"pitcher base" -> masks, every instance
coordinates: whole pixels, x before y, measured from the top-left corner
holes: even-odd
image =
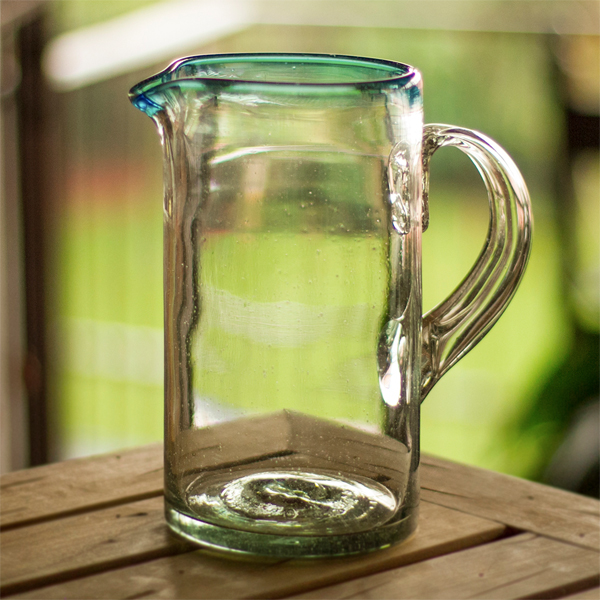
[[[259,555],[290,557],[335,556],[366,552],[389,546],[408,537],[416,527],[416,509],[405,515],[399,514],[396,497],[384,486],[367,478],[317,470],[306,471],[293,469],[255,472],[228,481],[223,477],[199,477],[188,486],[185,500],[186,508],[182,510],[167,502],[166,512],[167,520],[172,529],[187,538],[212,547]]]

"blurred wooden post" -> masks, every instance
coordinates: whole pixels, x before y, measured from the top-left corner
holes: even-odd
[[[46,89],[41,71],[41,59],[44,42],[44,2],[4,0],[2,4],[2,110],[3,132],[2,161],[2,230],[3,235],[2,306],[2,411],[2,470],[46,463],[48,455],[48,436],[46,399],[45,304],[44,282],[45,272],[45,228],[46,186],[44,182],[44,162],[48,155],[46,147]]]

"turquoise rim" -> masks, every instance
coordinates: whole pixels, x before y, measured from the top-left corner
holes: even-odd
[[[393,61],[342,55],[310,54],[250,53],[252,54],[223,54],[192,56],[176,60],[163,71],[135,85],[129,92],[130,101],[136,106],[148,94],[152,95],[168,87],[185,82],[189,85],[224,88],[241,92],[268,88],[298,92],[302,89],[317,91],[331,90],[339,92],[343,90],[382,89],[396,89],[410,87],[421,80],[419,72],[411,66]],[[316,67],[314,80],[292,81],[274,78],[256,79],[233,78],[229,76],[193,75],[194,69],[219,65],[222,67],[226,65],[234,66],[243,63],[254,63],[258,68],[262,64],[266,67],[278,64],[284,64],[293,67]],[[329,81],[318,74],[318,67],[338,67],[339,73],[348,72],[348,77],[344,80]],[[356,76],[359,69],[366,76]]]

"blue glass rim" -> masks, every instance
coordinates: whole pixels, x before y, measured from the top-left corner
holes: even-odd
[[[164,86],[186,82],[197,82],[209,86],[233,88],[237,90],[263,88],[298,90],[302,89],[355,89],[397,89],[410,87],[421,81],[420,72],[412,66],[390,60],[333,54],[281,53],[233,53],[229,54],[197,55],[177,59],[161,72],[140,82],[131,88],[129,95],[130,99],[134,104],[138,97],[157,91]],[[364,77],[339,81],[316,80],[293,81],[273,78],[255,79],[234,78],[230,76],[190,75],[189,72],[196,67],[253,62],[258,66],[262,63],[269,65],[279,64],[293,67],[297,66],[310,67],[337,67],[345,69],[350,73],[352,68],[373,72],[373,77]]]

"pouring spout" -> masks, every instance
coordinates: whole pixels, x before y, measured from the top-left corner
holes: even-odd
[[[130,100],[134,107],[135,107],[146,114],[151,118],[155,116],[163,107],[149,98],[146,94],[142,93],[135,94],[131,91],[129,95]]]

